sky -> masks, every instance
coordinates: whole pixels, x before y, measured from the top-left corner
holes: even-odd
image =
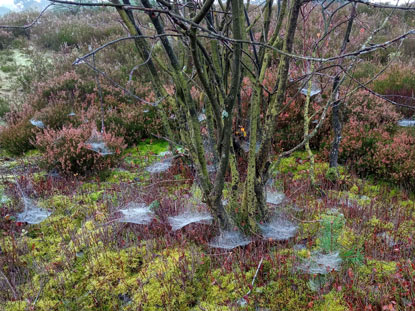
[[[14,4],[14,0],[0,0],[0,7],[3,6],[8,8],[12,10],[16,10],[20,8]],[[40,2],[40,0],[35,0],[36,2]]]
[[[15,0],[0,0],[0,6],[3,6],[8,8],[13,9],[15,8],[14,1]]]

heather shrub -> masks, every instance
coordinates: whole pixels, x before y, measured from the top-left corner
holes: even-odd
[[[83,124],[77,128],[71,125],[65,126],[61,129],[47,129],[37,134],[34,143],[38,149],[44,152],[42,164],[50,169],[55,168],[65,174],[79,174],[84,175],[101,171],[114,166],[120,159],[121,153],[125,146],[122,138],[117,137],[110,133],[103,133],[102,136],[108,149],[113,153],[109,155],[103,155],[91,150],[88,144],[88,140],[95,131],[96,133],[96,128],[90,124]]]
[[[346,122],[343,129],[342,141],[340,148],[340,161],[349,164],[360,173],[376,173],[377,168],[377,164],[374,157],[379,142],[390,138],[396,129],[396,123],[399,119],[400,115],[391,108],[389,104],[365,91],[360,91],[354,96],[349,104],[346,114]]]
[[[27,66],[20,68],[19,75],[17,78],[17,85],[22,88],[24,92],[29,93],[33,90],[36,86],[38,82],[47,80],[48,75],[52,73],[53,68],[53,64],[49,57],[48,57],[43,54],[34,52],[31,56],[30,61],[30,66]]]
[[[4,118],[7,125],[0,127],[0,147],[14,155],[18,155],[22,154],[27,151],[34,148],[30,141],[34,137],[35,133],[35,128],[30,122],[31,117],[33,113],[31,108],[24,105],[18,110],[14,110],[10,112],[6,113]]]
[[[415,187],[415,180],[413,173],[415,170],[415,138],[412,133],[404,130],[399,131],[396,123],[401,118],[400,114],[396,112],[390,104],[372,95],[365,91],[360,91],[354,96],[349,104],[348,110],[346,114],[347,119],[343,129],[342,141],[340,148],[340,162],[349,164],[359,174],[376,176],[407,187]],[[328,149],[326,146],[326,155],[328,154]],[[328,142],[327,146],[331,146]]]
[[[118,25],[112,24],[106,24],[96,25],[93,23],[86,23],[74,22],[64,17],[63,23],[58,20],[55,21],[55,26],[54,31],[46,31],[38,35],[37,41],[42,47],[56,51],[60,51],[62,47],[66,46],[69,47],[75,47],[79,48],[83,45],[89,44],[95,41],[100,41],[106,39],[112,35],[122,35],[122,30]]]
[[[381,176],[407,188],[415,189],[415,178],[414,174],[415,170],[415,140],[414,133],[408,133],[407,131],[403,131],[383,141],[378,141],[376,147],[377,152],[374,155],[374,160],[377,165],[377,175]]]
[[[386,72],[377,80],[373,84],[373,90],[380,94],[387,96],[390,99],[400,104],[411,106],[415,107],[415,103],[412,98],[413,98],[415,91],[415,78],[413,74],[413,68],[401,65],[397,65],[392,67]],[[414,113],[413,109],[409,109],[404,107],[396,107],[396,109],[406,117],[413,117]]]
[[[0,50],[6,49],[6,48],[10,46],[11,42],[13,41],[13,37],[11,33],[3,30],[0,30]]]
[[[114,89],[112,92],[107,94],[104,101],[106,106],[105,121],[105,127],[118,136],[122,136],[128,145],[133,145],[145,138],[152,137],[153,134],[163,135],[163,128],[161,120],[158,114],[158,108],[139,102],[134,101],[126,95]],[[155,101],[155,97],[150,87],[141,85],[135,88],[134,93],[149,102]]]
[[[26,11],[18,13],[14,12],[7,14],[4,16],[0,18],[0,24],[5,25],[20,26],[28,24],[31,21],[38,15],[38,13],[34,11],[30,10],[31,11]],[[20,36],[23,36],[30,37],[30,30],[28,29],[16,28],[15,29],[11,29],[7,31],[11,36],[11,41],[8,43],[10,43],[16,38]]]
[[[45,126],[49,128],[55,129],[59,129],[66,125],[70,123],[75,125],[80,123],[79,119],[71,115],[72,110],[71,106],[64,102],[59,102],[50,104],[44,108],[37,112],[33,114],[33,119],[42,121]]]
[[[93,77],[89,79],[83,79],[75,72],[71,71],[49,80],[35,84],[32,95],[27,100],[25,104],[18,109],[14,109],[7,120],[7,127],[3,129],[4,134],[3,145],[13,153],[21,153],[31,146],[30,140],[34,138],[34,134],[29,131],[24,131],[17,142],[19,145],[13,148],[13,139],[7,140],[4,139],[18,127],[19,131],[32,127],[29,123],[30,119],[42,121],[45,127],[49,129],[58,130],[68,126],[77,127],[81,124],[87,122],[95,124],[97,128],[101,129],[102,114],[100,101]],[[124,137],[124,142],[130,145],[136,144],[144,138],[149,137],[153,134],[162,134],[162,125],[157,113],[157,108],[133,100],[126,94],[118,89],[101,83],[103,97],[104,119],[105,129],[119,137]],[[154,94],[148,86],[137,84],[133,91],[139,96],[148,101],[154,101]],[[25,119],[21,124],[17,121]]]
[[[29,119],[23,119],[18,122],[7,126],[0,127],[0,147],[14,155],[20,155],[24,153],[29,150],[34,148],[30,141],[35,135],[33,131],[34,127],[30,124]]]
[[[0,97],[0,118],[4,117],[6,113],[10,112],[10,110],[9,103],[4,99]]]

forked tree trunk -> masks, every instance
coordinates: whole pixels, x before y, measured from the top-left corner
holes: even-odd
[[[240,225],[246,233],[256,233],[258,230],[258,223],[268,218],[268,211],[266,206],[265,193],[265,185],[267,180],[269,165],[270,167],[269,158],[271,151],[272,138],[276,128],[276,120],[279,110],[285,99],[290,63],[290,57],[285,54],[281,55],[278,71],[278,88],[274,99],[267,108],[264,130],[261,136],[260,147],[257,153],[257,132],[258,121],[260,113],[261,95],[263,91],[262,87],[262,83],[271,55],[270,50],[265,54],[259,76],[256,82],[256,92],[251,104],[250,117],[250,143],[248,159],[248,169],[242,197],[242,217],[243,221]],[[283,47],[284,52],[291,53],[292,51],[299,13],[302,4],[302,0],[294,0],[290,10]],[[275,35],[271,40],[271,45],[275,45],[279,42]]]

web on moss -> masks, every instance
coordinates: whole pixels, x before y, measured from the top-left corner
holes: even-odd
[[[51,215],[51,212],[48,211],[40,208],[37,205],[34,201],[26,197],[23,197],[24,208],[23,212],[18,214],[17,217],[17,221],[20,222],[25,222],[31,224],[37,224],[43,221]]]
[[[127,204],[125,209],[118,210],[122,213],[123,217],[119,218],[118,220],[119,222],[139,224],[147,224],[151,222],[154,217],[154,214],[150,207],[143,203],[141,203],[131,202]]]
[[[211,215],[209,213],[205,212],[192,211],[188,210],[176,216],[168,217],[168,219],[173,231],[176,231],[192,223],[196,223],[211,224],[211,223],[213,219]]]
[[[209,244],[209,246],[213,248],[228,249],[232,249],[250,244],[252,241],[248,238],[238,231],[222,231],[219,236],[215,237]]]
[[[326,254],[320,252],[316,252],[308,258],[300,265],[299,269],[307,273],[312,274],[326,274],[332,271],[339,271],[341,266],[342,260],[339,255],[339,252],[335,252]]]
[[[263,238],[279,241],[287,240],[295,236],[297,232],[298,226],[291,222],[287,220],[280,217],[275,217],[268,223],[259,226],[262,232]]]
[[[168,170],[172,165],[173,157],[170,157],[154,163],[146,168],[146,172],[147,171],[152,174],[159,174],[164,172]]]

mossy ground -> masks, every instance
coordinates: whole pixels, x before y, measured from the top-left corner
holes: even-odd
[[[250,310],[364,310],[378,310],[393,303],[395,310],[404,310],[414,299],[411,288],[415,271],[412,257],[414,246],[412,239],[415,232],[414,203],[405,192],[382,185],[376,185],[349,175],[345,169],[340,170],[340,183],[335,184],[324,177],[328,168],[326,163],[317,163],[317,174],[324,192],[323,197],[310,190],[307,175],[309,164],[304,154],[298,153],[282,161],[277,182],[284,190],[289,200],[284,210],[299,226],[298,235],[293,239],[281,243],[257,240],[244,248],[227,251],[208,248],[207,242],[217,233],[216,227],[200,224],[190,225],[177,232],[172,232],[166,217],[174,214],[182,204],[199,204],[191,200],[192,185],[175,165],[167,172],[153,177],[144,172],[146,166],[157,159],[156,155],[168,150],[167,143],[147,141],[126,152],[125,162],[102,178],[96,177],[85,180],[52,176],[36,167],[37,152],[32,152],[22,158],[5,161],[1,168],[5,175],[13,175],[12,179],[3,179],[0,193],[8,201],[2,201],[1,216],[0,261],[4,275],[0,282],[1,287],[0,300],[3,310]],[[340,271],[332,271],[325,275],[309,275],[297,268],[313,253],[338,251],[343,261]],[[16,223],[15,216],[23,207],[14,180],[19,181],[26,194],[38,203],[39,207],[48,209],[53,214],[42,223],[35,225]],[[156,219],[148,225],[118,223],[119,208],[132,201],[153,203]]]

